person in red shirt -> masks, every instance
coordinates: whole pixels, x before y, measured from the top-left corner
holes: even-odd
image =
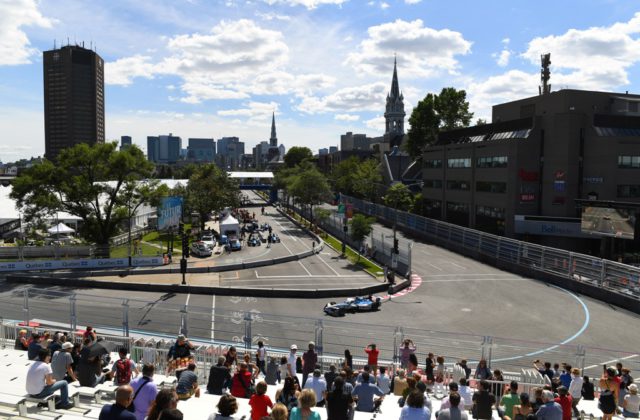
[[[248,365],[244,362],[239,363],[239,369],[233,377],[232,380],[231,393],[234,397],[239,398],[249,398],[250,390],[252,383],[252,375],[248,369]]]
[[[557,390],[559,396],[553,400],[560,405],[562,409],[562,420],[571,420],[573,411],[572,406],[572,400],[573,402],[572,396],[568,394],[567,388],[563,386],[559,386]]]
[[[256,385],[256,394],[250,397],[249,404],[252,408],[251,413],[252,420],[259,420],[264,417],[268,416],[267,408],[273,408],[273,403],[269,396],[265,395],[267,390],[267,386],[266,382],[262,381]]]
[[[377,370],[377,366],[379,351],[377,349],[375,344],[371,344],[366,348],[365,349],[365,353],[367,353],[368,357],[368,364],[370,367],[372,373],[375,377]]]

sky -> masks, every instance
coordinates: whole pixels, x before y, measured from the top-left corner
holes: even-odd
[[[0,161],[7,162],[44,155],[44,138],[42,52],[68,42],[94,48],[105,61],[106,138],[113,141],[127,134],[145,151],[147,136],[173,133],[181,137],[185,148],[189,137],[216,138],[238,135],[248,151],[256,143],[269,139],[272,111],[276,116],[278,140],[287,147],[304,145],[316,153],[319,148],[339,145],[340,135],[349,131],[374,136],[383,135],[385,98],[390,88],[395,56],[408,119],[414,106],[426,95],[450,86],[465,90],[475,118],[491,119],[491,105],[538,94],[540,54],[551,52],[551,90],[566,88],[640,93],[640,3],[629,0],[485,0],[371,0],[231,0],[221,1],[199,0],[77,0],[0,0]]]

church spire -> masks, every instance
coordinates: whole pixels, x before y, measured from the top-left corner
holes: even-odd
[[[276,133],[275,116],[275,112],[273,112],[272,117],[271,133],[270,142],[270,146],[277,147],[277,137]]]
[[[398,80],[397,73],[397,64],[395,54],[394,56],[394,66],[392,82],[390,94],[389,93],[390,97],[395,99],[400,97],[400,93]]]
[[[394,54],[394,68],[391,89],[387,96],[386,103],[386,109],[384,115],[386,122],[386,126],[385,135],[390,139],[401,139],[404,134],[404,120],[405,116],[403,96],[399,88],[399,85],[397,73],[397,61]]]

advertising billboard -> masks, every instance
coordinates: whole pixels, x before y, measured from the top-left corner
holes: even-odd
[[[162,199],[162,203],[158,209],[158,230],[165,230],[172,227],[177,228],[181,220],[182,214],[182,205],[183,201],[182,197],[167,197]]]
[[[633,209],[605,207],[584,206],[582,211],[581,224],[581,229],[583,233],[600,236],[606,236],[633,240],[635,236],[636,213]]]

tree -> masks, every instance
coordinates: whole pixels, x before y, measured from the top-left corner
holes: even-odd
[[[401,183],[398,183],[391,186],[387,191],[385,196],[383,197],[385,205],[386,205],[398,210],[405,211],[409,210],[413,202],[412,196],[411,192],[407,186]]]
[[[478,118],[475,124],[476,126],[485,125],[487,124],[487,120],[482,118]]]
[[[313,157],[312,153],[310,149],[306,147],[296,146],[292,146],[287,152],[284,157],[284,162],[286,167],[292,168],[302,163],[306,159],[310,159]]]
[[[11,197],[16,200],[17,207],[23,212],[26,222],[61,211],[79,217],[82,221],[81,234],[88,240],[96,243],[96,256],[109,257],[109,239],[118,232],[122,222],[126,220],[128,213],[123,203],[127,201],[124,197],[125,185],[148,178],[153,173],[153,164],[148,161],[141,150],[135,146],[128,147],[119,152],[115,142],[91,145],[81,143],[62,151],[55,164],[46,159],[22,172],[14,181]],[[147,195],[135,193],[131,200],[145,200]],[[134,192],[139,187],[131,186]]]
[[[186,207],[195,212],[199,215],[201,229],[204,229],[206,220],[209,214],[219,212],[226,207],[234,208],[240,206],[240,194],[238,182],[228,177],[227,173],[214,164],[205,164],[197,167],[189,179],[189,183],[186,187]]]
[[[375,218],[366,216],[362,214],[355,214],[350,221],[351,229],[350,235],[352,240],[356,242],[361,245],[364,240],[372,231],[372,224],[375,222]],[[358,247],[358,261],[360,257],[360,247]]]
[[[473,113],[469,111],[469,104],[466,100],[466,90],[457,90],[452,87],[448,87],[442,89],[436,100],[436,110],[441,120],[440,130],[445,131],[460,128],[468,127],[473,117]]]
[[[436,95],[430,93],[422,100],[421,100],[413,110],[409,119],[410,128],[408,131],[407,140],[405,144],[406,150],[413,159],[422,154],[424,147],[436,141],[441,119],[436,110]]]
[[[357,157],[354,156],[342,161],[335,165],[330,175],[330,180],[333,186],[334,190],[347,195],[356,195],[355,185],[356,181],[355,176],[360,166],[360,161]]]
[[[353,175],[353,187],[358,196],[369,201],[373,202],[377,201],[380,185],[382,178],[379,168],[379,163],[374,159],[368,159],[358,165],[356,172]]]
[[[314,165],[306,168],[297,174],[289,178],[290,185],[288,189],[291,195],[297,198],[301,204],[310,206],[311,224],[314,220],[313,211],[313,205],[318,204],[329,197],[331,192],[326,178]]]

